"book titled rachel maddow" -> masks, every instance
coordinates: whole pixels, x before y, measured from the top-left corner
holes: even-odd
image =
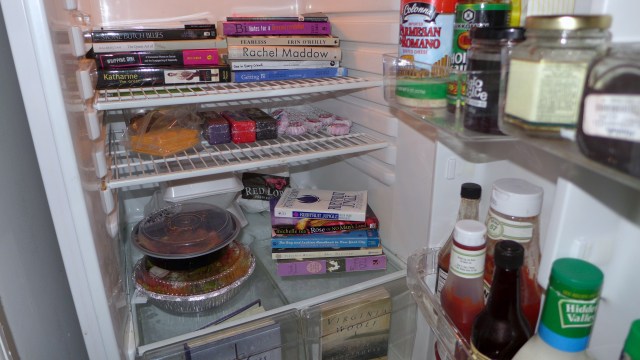
[[[367,191],[339,191],[329,190],[288,188],[283,193],[274,208],[274,216],[279,217],[321,219],[360,221],[366,221],[367,197]]]
[[[298,34],[315,35],[319,34],[323,35],[327,35],[331,34],[331,26],[329,22],[312,22],[290,21],[227,21],[222,23],[222,31],[225,36],[265,35],[293,35]]]

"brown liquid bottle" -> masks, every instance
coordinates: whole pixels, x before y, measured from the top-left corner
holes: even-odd
[[[495,248],[494,258],[495,262],[495,270],[491,290],[485,307],[476,318],[472,327],[471,344],[473,354],[479,359],[511,359],[532,335],[530,326],[524,315],[520,302],[520,272],[524,259],[524,247],[518,243],[510,240],[505,240],[498,243]]]
[[[461,185],[460,194],[461,198],[456,222],[464,219],[475,220],[479,220],[479,206],[481,194],[481,186],[475,183],[468,182]],[[436,279],[436,295],[439,296],[447,278],[449,267],[449,262],[453,239],[453,231],[438,253],[438,275]]]

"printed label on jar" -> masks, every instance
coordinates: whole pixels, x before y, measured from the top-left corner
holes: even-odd
[[[584,116],[582,126],[583,132],[588,135],[620,140],[636,142],[640,142],[640,97],[632,95],[591,94],[586,96],[584,104]]]
[[[454,14],[440,13],[438,9],[432,4],[422,1],[402,1],[401,9],[400,40],[399,57],[426,64],[432,64],[447,67],[450,61],[453,37]]]
[[[482,276],[484,272],[486,248],[472,251],[462,249],[454,245],[452,248],[450,266],[449,271],[463,278],[477,278]]]
[[[527,222],[519,222],[507,219],[490,210],[489,211],[487,225],[487,235],[490,239],[497,240],[511,240],[523,243],[531,241],[533,234],[533,223]]]
[[[510,64],[509,77],[507,87],[507,97],[505,107],[505,113],[518,119],[540,127],[553,127],[562,126],[571,127],[576,125],[578,118],[584,83],[587,75],[588,66],[587,62],[553,62],[547,61],[535,62],[516,59],[511,59]]]
[[[440,295],[441,292],[444,287],[446,280],[448,276],[448,272],[439,266],[438,267],[436,280],[435,293],[436,295]]]

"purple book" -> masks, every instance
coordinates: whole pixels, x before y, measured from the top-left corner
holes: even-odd
[[[277,260],[276,265],[278,275],[284,277],[288,276],[309,275],[350,272],[378,270],[385,270],[387,264],[386,257],[383,253],[382,255],[377,255],[357,257],[340,257],[334,258],[312,259],[300,260],[302,259],[293,259]]]
[[[267,35],[318,35],[327,35],[331,34],[331,26],[329,22],[304,22],[296,21],[292,22],[284,21],[248,21],[244,22],[222,22],[222,30],[225,36]]]

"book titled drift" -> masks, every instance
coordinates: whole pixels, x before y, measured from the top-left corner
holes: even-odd
[[[321,219],[359,221],[366,221],[367,197],[367,191],[337,191],[329,190],[288,188],[283,193],[274,208],[274,216],[279,217]]]

